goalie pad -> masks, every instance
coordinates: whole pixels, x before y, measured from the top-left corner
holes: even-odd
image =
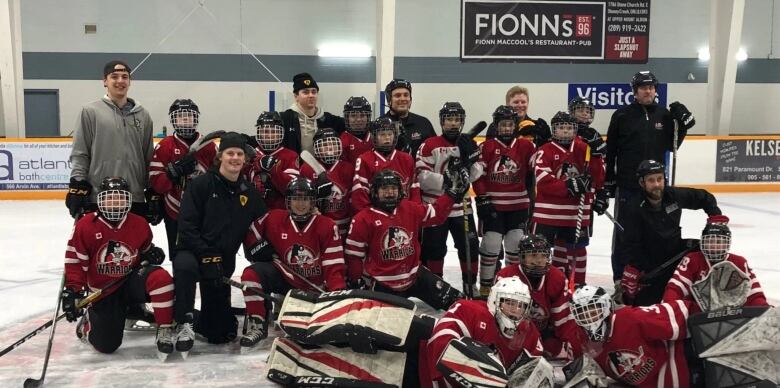
[[[565,377],[566,383],[563,388],[606,388],[609,384],[609,380],[601,368],[591,356],[586,353],[563,367],[563,372]]]
[[[510,368],[509,387],[526,388],[552,388],[555,386],[554,373],[554,368],[545,358],[532,356],[525,351],[523,351],[520,356]]]
[[[406,354],[398,352],[380,351],[369,357],[353,352],[348,348],[340,348],[328,345],[321,347],[310,345],[303,345],[286,338],[276,338],[272,346],[267,364],[269,368],[267,376],[269,380],[291,387],[329,387],[380,388],[401,387],[406,359]]]
[[[436,364],[438,370],[451,381],[457,383],[461,387],[506,387],[508,382],[507,374],[503,365],[493,349],[470,338],[452,339]]]
[[[702,311],[710,311],[717,310],[728,307],[738,307],[744,305],[751,290],[750,278],[732,262],[725,260],[712,266],[708,275],[691,286],[692,294]]]
[[[294,340],[301,343],[316,345],[346,343],[350,344],[354,350],[374,354],[376,345],[401,346],[405,343],[416,308],[415,304],[408,299],[384,293],[364,290],[346,290],[320,294],[297,290],[290,290],[280,311],[278,324]]]
[[[424,266],[420,266],[418,270],[417,277],[418,286],[421,291],[419,298],[432,307],[439,310],[446,310],[458,300],[466,298],[465,294],[454,288],[440,277],[433,273]]]

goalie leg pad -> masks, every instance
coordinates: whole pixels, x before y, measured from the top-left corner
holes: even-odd
[[[417,297],[435,309],[446,310],[459,299],[465,298],[465,295],[460,291],[454,288],[440,277],[434,274],[423,266],[420,266],[417,274],[417,278],[413,287],[410,291],[411,296]]]
[[[451,340],[436,365],[438,370],[450,381],[455,382],[463,387],[506,387],[508,382],[506,371],[498,356],[493,349],[468,337]]]

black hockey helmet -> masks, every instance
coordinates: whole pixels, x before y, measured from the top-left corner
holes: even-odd
[[[730,229],[726,224],[716,223],[707,223],[702,232],[700,243],[700,249],[705,258],[712,263],[716,263],[724,260],[728,255],[730,249],[731,235]]]
[[[385,212],[392,212],[397,207],[404,195],[402,184],[402,179],[398,173],[389,169],[384,169],[374,175],[372,179],[370,191],[370,198],[373,206]],[[380,198],[379,189],[384,186],[395,186],[399,194],[393,199]]]
[[[595,117],[595,107],[591,101],[582,97],[576,97],[569,102],[568,107],[569,114],[579,123],[590,125]]]
[[[531,277],[542,277],[548,272],[551,262],[551,254],[552,248],[548,241],[541,235],[529,234],[523,237],[519,243],[518,249],[518,253],[520,260],[521,267],[526,276]],[[547,259],[546,263],[543,267],[531,266],[525,260],[527,254],[535,254],[537,253],[541,253],[546,255]]]
[[[314,213],[315,209],[315,203],[317,196],[317,191],[312,182],[308,179],[302,176],[298,176],[288,183],[285,192],[285,201],[286,207],[290,216],[295,222],[302,223],[308,222]],[[307,210],[301,214],[296,213],[292,201],[294,200],[302,200],[309,201],[309,206]]]
[[[573,141],[577,134],[577,123],[574,117],[566,111],[558,111],[553,117],[550,123],[553,140],[562,145],[568,145]]]
[[[369,122],[371,118],[372,108],[368,100],[362,96],[351,96],[345,104],[343,111],[346,129],[351,133],[357,136],[363,136],[367,130]],[[352,125],[354,121],[358,125]]]
[[[395,148],[400,134],[399,123],[392,121],[389,117],[385,116],[374,119],[369,125],[374,149],[385,154],[392,152]],[[392,131],[394,135],[391,144],[380,144],[379,133],[385,131]]]
[[[123,220],[130,211],[132,204],[132,196],[128,182],[123,177],[105,177],[100,184],[99,191],[97,198],[98,209],[102,217],[111,222],[117,222]]]
[[[444,137],[451,141],[455,141],[462,131],[465,121],[466,114],[465,110],[459,102],[445,102],[439,112],[440,124],[442,128],[442,133]],[[455,117],[460,118],[460,125],[456,128],[449,128],[445,127],[445,118],[454,118]]]
[[[631,86],[634,92],[641,86],[652,85],[657,89],[658,87],[658,81],[656,77],[652,72],[648,71],[642,71],[635,73],[631,80]]]
[[[198,106],[190,99],[176,99],[169,108],[169,120],[177,135],[185,139],[192,139],[196,132],[199,121],[200,112]]]
[[[263,151],[270,152],[276,150],[282,144],[284,137],[284,124],[279,112],[263,111],[256,120],[256,139]]]
[[[386,85],[385,92],[387,100],[389,101],[391,97],[394,90],[400,88],[404,88],[408,90],[411,97],[412,91],[412,83],[404,79],[394,79]]]
[[[330,166],[340,159],[342,152],[342,144],[338,134],[333,128],[321,128],[316,131],[313,138],[313,149],[315,158],[325,165]]]
[[[520,118],[516,112],[511,106],[505,105],[499,105],[492,114],[493,120],[493,124],[496,130],[496,137],[504,143],[508,143],[510,142],[519,135],[519,129],[518,125],[520,121]],[[513,130],[510,134],[502,133],[499,123],[506,120],[514,121]]]
[[[637,178],[643,178],[651,174],[661,173],[661,174],[665,173],[665,166],[661,163],[654,160],[642,160],[637,168],[636,173]]]

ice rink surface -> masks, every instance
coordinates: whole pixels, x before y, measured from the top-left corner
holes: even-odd
[[[187,361],[175,354],[164,364],[157,359],[153,332],[126,332],[123,345],[115,354],[101,355],[75,338],[75,324],[62,320],[58,325],[46,380],[47,386],[66,387],[137,387],[207,386],[212,387],[277,386],[265,379],[267,350],[241,356],[237,343],[226,345],[212,345],[197,341]],[[63,266],[64,250],[72,228],[72,222],[62,201],[0,201],[0,285],[0,348],[4,348],[45,322],[51,317]],[[772,304],[776,305],[780,299],[780,266],[777,253],[780,240],[780,193],[716,194],[722,212],[731,218],[732,252],[746,257]],[[39,378],[49,332],[47,330],[0,358],[0,387],[19,387],[27,377]],[[588,282],[612,288],[610,259],[612,227],[606,217],[598,217],[595,223],[595,232],[588,250]],[[698,238],[706,218],[703,211],[686,211],[682,219],[683,237]],[[458,288],[461,284],[456,253],[450,238],[444,277]],[[163,224],[153,227],[155,245],[167,247]],[[240,293],[234,289],[234,306],[244,306]],[[246,261],[239,256],[236,277]],[[170,263],[166,260],[165,266],[170,272]]]

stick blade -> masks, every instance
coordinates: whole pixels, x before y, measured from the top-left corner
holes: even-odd
[[[28,378],[24,381],[23,386],[25,388],[34,388],[42,386],[43,382],[43,378],[39,379]]]

